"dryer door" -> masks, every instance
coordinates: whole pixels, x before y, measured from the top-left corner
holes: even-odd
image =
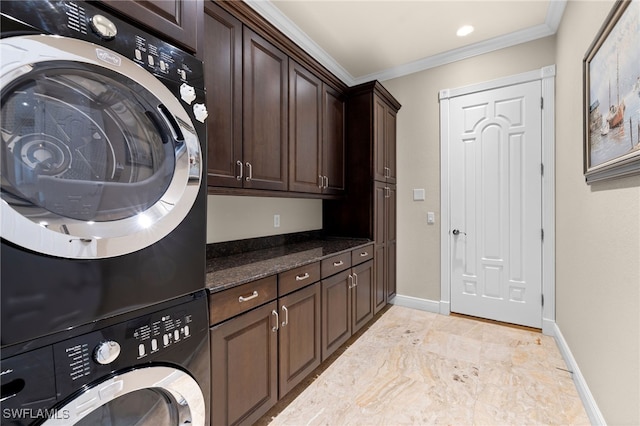
[[[2,237],[20,246],[36,252],[64,258],[85,259],[114,257],[142,249],[160,240],[178,226],[193,206],[201,181],[201,150],[197,135],[189,116],[175,96],[153,75],[131,61],[111,51],[84,41],[55,36],[38,35],[5,38],[0,41],[1,139],[0,145]]]
[[[44,422],[42,426],[91,425],[119,425],[123,426],[146,425],[158,425],[175,426],[182,425],[205,426],[205,404],[204,397],[197,382],[188,374],[178,369],[162,366],[153,366],[133,370],[110,378],[88,387],[88,389],[76,396],[69,402],[51,411],[52,415]]]

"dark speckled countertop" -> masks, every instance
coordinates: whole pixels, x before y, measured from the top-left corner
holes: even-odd
[[[239,285],[318,261],[324,258],[370,244],[373,242],[365,239],[323,238],[257,250],[220,257],[207,257],[206,287],[212,294]]]

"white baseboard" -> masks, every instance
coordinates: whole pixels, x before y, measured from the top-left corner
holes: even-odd
[[[396,295],[389,303],[396,305],[420,310],[435,313],[440,313],[440,302],[408,296]]]
[[[579,395],[592,425],[606,425],[605,419],[599,409],[593,396],[590,391],[584,378],[572,354],[570,349],[561,332],[558,326],[554,322],[553,327],[553,335],[556,341],[560,351],[569,369],[572,373],[573,380],[576,386]]]

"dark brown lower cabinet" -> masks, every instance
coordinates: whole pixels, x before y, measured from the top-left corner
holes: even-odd
[[[374,286],[373,259],[352,268],[322,280],[322,361],[327,358],[366,323],[373,318],[374,300]]]
[[[212,425],[251,425],[265,413],[281,398],[311,373],[321,363],[321,316],[320,283],[317,282],[255,309],[233,318],[211,328],[212,378]]]
[[[321,363],[320,336],[321,323],[320,282],[314,284],[292,293],[279,299],[279,314],[280,318],[279,341],[279,397],[281,398],[311,373]]]
[[[212,425],[250,425],[258,419],[278,401],[277,364],[278,360],[277,327],[276,316],[277,303],[274,301],[211,328],[210,337],[212,360],[212,393],[211,416]]]

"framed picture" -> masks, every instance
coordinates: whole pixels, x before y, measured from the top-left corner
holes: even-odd
[[[584,172],[587,183],[640,173],[640,0],[618,0],[588,50],[583,61],[584,89]]]

